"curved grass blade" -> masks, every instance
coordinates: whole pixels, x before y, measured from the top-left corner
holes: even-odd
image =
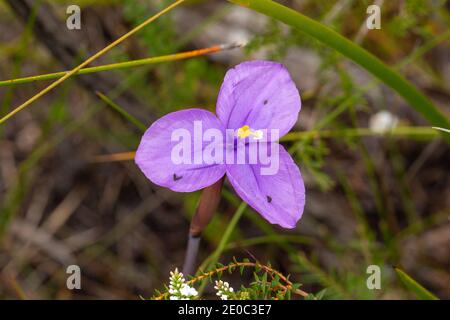
[[[443,128],[437,127],[432,127],[432,129],[447,133],[450,133],[450,129]]]
[[[402,283],[408,290],[409,291],[415,294],[419,299],[424,300],[439,300],[435,295],[430,292],[417,282],[402,270],[396,267],[394,267],[394,269],[399,278]]]
[[[450,124],[449,120],[436,108],[432,102],[413,85],[402,76],[398,72],[384,64],[380,59],[328,27],[300,13],[282,5],[270,0],[228,0],[228,1],[248,8],[280,21],[288,25],[313,37],[339,52],[359,65],[368,71],[394,90],[401,96],[417,111],[434,126],[448,128]],[[446,136],[445,137],[450,143],[450,138]]]

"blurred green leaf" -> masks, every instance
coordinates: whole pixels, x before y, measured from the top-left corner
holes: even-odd
[[[416,281],[403,271],[401,269],[394,267],[394,269],[399,278],[402,283],[409,291],[413,293],[421,300],[439,300],[435,295],[430,292]]]

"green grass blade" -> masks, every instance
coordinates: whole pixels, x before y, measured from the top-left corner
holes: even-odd
[[[320,130],[298,131],[294,131],[290,132],[280,139],[280,141],[298,141],[303,139],[307,139],[320,137],[324,138],[343,137],[388,137],[393,138],[397,137],[399,138],[403,137],[429,139],[439,137],[438,128],[426,127],[411,127],[403,126],[401,127],[394,128],[385,132],[377,132],[369,128],[354,128],[330,130]]]
[[[100,92],[96,92],[96,94],[100,99],[117,112],[127,120],[134,125],[143,132],[145,131],[147,127],[140,121],[136,118],[130,114],[124,109],[113,101],[108,97],[102,93]]]
[[[372,54],[328,27],[300,13],[282,5],[270,0],[227,0],[233,3],[243,6],[266,15],[282,22],[313,37],[339,52],[359,65],[368,71],[394,90],[406,100],[413,108],[419,112],[432,124],[437,127],[450,128],[450,122],[434,105],[431,101],[414,86],[395,70],[385,65],[382,61]],[[444,137],[449,141],[449,137]]]
[[[432,127],[432,129],[447,133],[448,134],[450,133],[450,129],[443,128],[437,127]]]
[[[410,292],[414,293],[417,297],[418,298],[422,300],[439,300],[435,295],[430,292],[417,282],[402,270],[396,267],[394,267],[394,269],[399,278],[402,283]]]
[[[214,267],[218,261],[223,252],[224,252],[232,234],[236,227],[239,221],[243,215],[248,205],[244,202],[241,202],[235,213],[229,223],[215,251],[205,261],[197,270],[209,270]],[[202,282],[202,283],[197,291],[202,292],[207,282]]]

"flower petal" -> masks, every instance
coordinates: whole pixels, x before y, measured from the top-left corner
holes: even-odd
[[[166,115],[154,122],[146,132],[142,138],[135,157],[135,162],[145,175],[149,179],[154,183],[161,186],[169,188],[174,191],[183,192],[191,192],[211,185],[220,179],[225,173],[226,168],[224,164],[208,163],[201,161],[194,162],[195,156],[201,154],[208,143],[204,143],[199,147],[194,147],[194,141],[200,141],[204,132],[209,129],[217,130],[223,133],[223,126],[214,114],[208,111],[200,109],[188,109],[171,113]],[[190,163],[187,161],[180,163],[180,159],[175,160],[174,153],[176,146],[182,146],[182,141],[186,141],[186,148],[182,148],[179,154],[182,158],[191,159]],[[202,128],[200,135],[198,135],[198,124],[201,123]],[[185,134],[184,139],[179,135],[173,135],[174,132]],[[219,148],[223,148],[223,142],[220,142]]]
[[[238,129],[245,125],[249,125],[253,129],[278,129],[280,137],[286,134],[293,126],[296,122],[301,108],[301,102],[299,93],[286,68],[281,64],[270,61],[248,61],[240,64],[229,70],[226,75],[220,91],[217,103],[216,112],[219,118],[227,129]]]
[[[287,151],[279,144],[279,163],[278,172],[272,175],[261,175],[262,164],[249,165],[239,164],[227,166],[227,177],[240,197],[272,224],[277,224],[285,228],[294,228],[297,222],[301,217],[303,212],[305,201],[305,192],[304,183],[299,169]]]

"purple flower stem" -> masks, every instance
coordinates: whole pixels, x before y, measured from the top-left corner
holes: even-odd
[[[200,236],[195,236],[189,235],[188,240],[187,248],[183,267],[182,272],[186,275],[190,274],[191,275],[195,273],[195,266],[201,238]]]
[[[185,275],[194,273],[201,236],[204,229],[209,223],[212,217],[216,211],[220,201],[224,178],[222,178],[212,185],[203,189],[197,209],[192,219],[190,227],[187,247],[183,269]]]

